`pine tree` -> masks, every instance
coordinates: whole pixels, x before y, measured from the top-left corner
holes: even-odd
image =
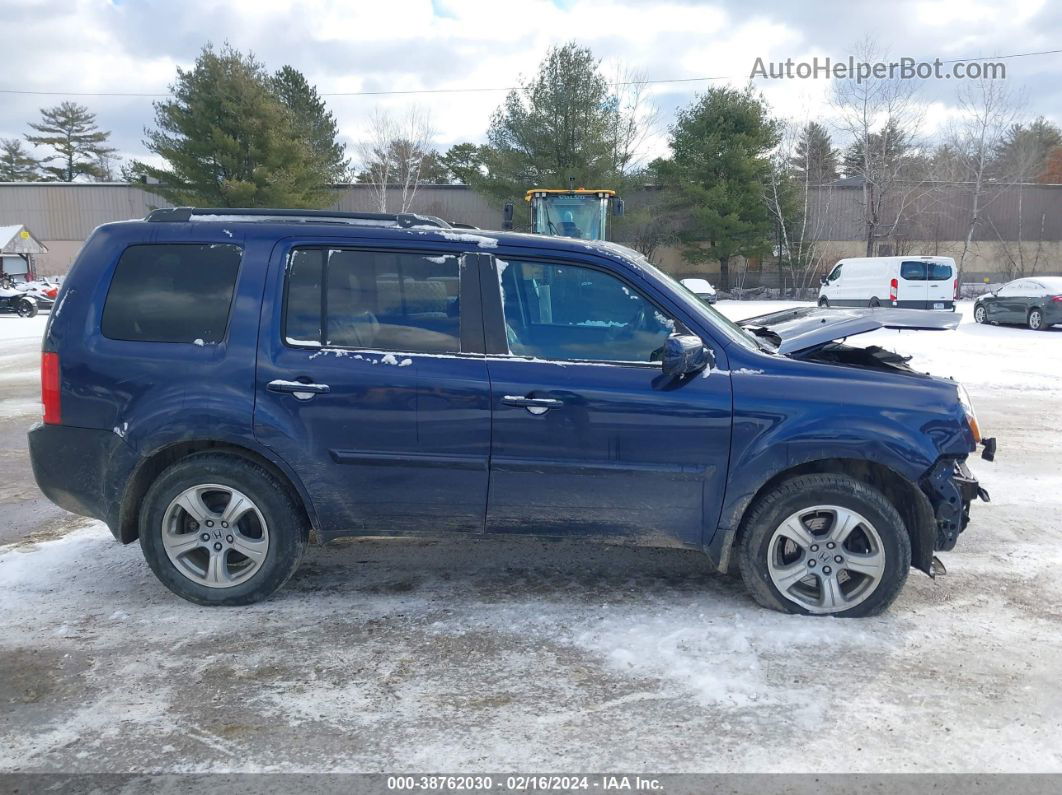
[[[876,176],[883,173],[896,174],[909,170],[906,166],[914,155],[910,135],[897,123],[890,121],[880,132],[870,133],[865,140],[857,139],[845,150],[843,161],[846,176],[860,176],[872,182]]]
[[[1008,129],[996,149],[991,172],[998,178],[1010,181],[1031,181],[1037,179],[1043,170],[1050,152],[1056,147],[1062,145],[1062,129],[1041,116],[1027,125],[1015,124]]]
[[[476,177],[482,177],[483,155],[481,146],[473,143],[466,142],[451,146],[441,158],[442,165],[446,168],[451,179],[462,184],[471,184]]]
[[[549,50],[533,78],[508,94],[504,102],[493,114],[487,136],[489,142],[479,152],[483,167],[464,171],[473,186],[499,197],[521,196],[529,187],[566,187],[570,176],[580,185],[614,187],[619,177],[619,166],[616,162],[616,131],[620,112],[618,100],[600,70],[598,61],[589,49],[569,43]]]
[[[228,46],[218,51],[207,45],[190,71],[178,69],[177,81],[171,88],[173,99],[155,103],[156,129],[147,131],[146,148],[166,161],[166,169],[136,163],[136,173],[159,180],[156,192],[176,203],[238,207],[315,207],[326,203],[337,165],[333,152],[318,148],[323,139],[308,135],[306,116],[299,118],[273,93],[273,81],[253,55],[245,56]]]
[[[24,148],[21,141],[17,139],[1,139],[0,144],[0,182],[17,182],[36,181],[40,175],[40,163],[29,154]]]
[[[837,152],[833,147],[831,138],[825,127],[816,122],[809,122],[800,132],[791,162],[796,178],[811,185],[822,185],[837,179],[838,173]]]
[[[653,165],[673,190],[675,208],[686,216],[678,234],[686,260],[697,264],[718,259],[720,266],[720,287],[729,290],[729,260],[735,256],[755,256],[771,250],[773,228],[763,194],[770,172],[769,153],[779,142],[778,125],[771,119],[765,101],[750,89],[741,91],[727,87],[712,88],[689,106],[679,111],[670,133],[671,158]]]
[[[58,163],[54,166],[46,165],[42,169],[59,181],[72,182],[79,176],[87,176],[98,179],[103,176],[100,161],[113,155],[116,150],[105,145],[111,133],[98,129],[95,115],[84,106],[67,100],[54,107],[41,109],[41,122],[28,125],[41,134],[24,136],[29,143],[50,148],[55,153],[42,159],[42,163]]]
[[[326,167],[333,183],[344,182],[349,176],[349,164],[344,145],[338,141],[338,128],[334,116],[328,109],[316,90],[299,71],[290,66],[284,66],[272,76],[271,85],[274,93],[293,115],[294,123],[299,133],[308,143],[316,159]]]

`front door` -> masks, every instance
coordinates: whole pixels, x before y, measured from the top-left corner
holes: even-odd
[[[491,476],[487,516],[487,531],[553,534],[605,534],[625,536],[638,541],[700,545],[717,523],[727,472],[732,411],[729,376],[717,370],[675,382],[663,377],[658,359],[667,336],[682,326],[626,279],[601,267],[565,263],[498,259],[496,274],[483,275],[485,311],[493,295],[504,317],[504,354],[489,357],[493,413]]]
[[[472,259],[454,251],[399,251],[351,247],[307,244],[276,252],[260,332],[254,425],[256,436],[294,469],[312,496],[325,536],[347,533],[384,534],[395,531],[482,531],[486,501],[490,429],[489,391],[478,312],[462,311],[462,295],[472,294],[478,307],[478,279]]]

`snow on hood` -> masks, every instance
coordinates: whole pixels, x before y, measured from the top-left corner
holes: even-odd
[[[918,330],[954,330],[962,319],[959,313],[912,309],[798,307],[742,320],[737,323],[747,330],[764,329],[780,338],[778,352],[785,354],[799,352],[820,346],[832,341],[884,328]]]

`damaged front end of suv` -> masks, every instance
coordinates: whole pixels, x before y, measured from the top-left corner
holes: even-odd
[[[955,330],[961,319],[958,314],[899,309],[858,308],[846,309],[800,307],[742,320],[737,324],[754,336],[769,341],[778,353],[800,361],[838,365],[868,371],[902,374],[938,384],[949,392],[954,389],[954,398],[945,403],[947,421],[941,421],[938,428],[921,428],[935,443],[937,456],[912,483],[918,488],[910,491],[904,517],[912,531],[912,565],[933,577],[946,571],[934,552],[952,550],[970,521],[970,505],[976,500],[990,501],[989,493],[980,485],[967,464],[967,457],[980,447],[983,460],[994,461],[996,438],[984,438],[966,388],[957,382],[920,372],[909,365],[911,358],[876,345],[861,346],[846,344],[849,337],[880,329],[932,331]]]

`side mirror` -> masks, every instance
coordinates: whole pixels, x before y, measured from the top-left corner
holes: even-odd
[[[715,365],[715,356],[704,344],[700,338],[692,335],[683,335],[675,334],[669,336],[665,344],[662,359],[662,368],[664,375],[671,377],[679,377],[698,372]]]
[[[512,201],[506,201],[503,207],[503,222],[502,226],[503,230],[513,230],[514,204]]]
[[[618,198],[613,199],[613,213],[615,217],[622,217],[624,214],[624,203],[622,199],[617,197]]]
[[[828,276],[823,275],[820,279],[820,284],[824,286],[828,283]]]

